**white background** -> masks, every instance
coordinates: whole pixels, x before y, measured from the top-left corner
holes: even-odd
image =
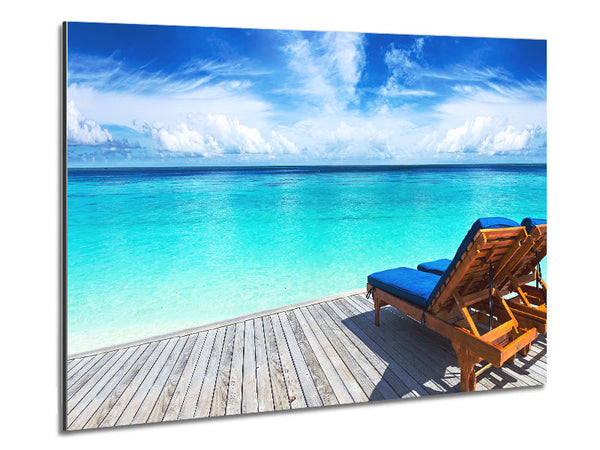
[[[382,446],[405,448],[505,448],[514,444],[521,448],[561,445],[592,447],[598,424],[599,365],[597,357],[598,279],[592,258],[598,251],[598,140],[598,60],[597,15],[589,2],[570,1],[553,4],[541,1],[416,1],[406,4],[395,1],[341,1],[309,0],[289,2],[260,0],[208,2],[148,1],[131,4],[122,1],[99,1],[7,2],[2,7],[1,126],[2,214],[0,290],[1,312],[2,441],[10,447],[111,448],[225,448],[232,446],[279,448],[378,448]],[[60,27],[63,20],[187,25],[480,36],[548,39],[548,96],[550,257],[547,276],[550,286],[549,380],[546,388],[363,405],[128,428],[82,433],[60,434],[58,405],[59,367],[58,362],[60,200]]]

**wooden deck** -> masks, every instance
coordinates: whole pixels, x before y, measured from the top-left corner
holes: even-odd
[[[291,306],[205,327],[69,358],[67,362],[67,430],[76,430],[206,417],[323,406],[459,392],[460,374],[454,351],[448,341],[390,307],[382,308],[381,327],[375,327],[373,305],[361,291]],[[514,364],[489,370],[479,377],[477,391],[506,388],[543,385],[546,380],[546,338],[539,335],[527,357],[518,356]]]

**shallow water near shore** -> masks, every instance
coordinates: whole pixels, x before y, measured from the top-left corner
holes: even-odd
[[[546,165],[516,165],[508,166],[322,167],[253,168],[69,169],[67,190],[68,352],[73,353],[196,326],[228,318],[364,287],[368,273],[399,266],[415,267],[422,261],[452,256],[475,219],[488,216],[504,216],[519,222],[525,217],[546,218]]]

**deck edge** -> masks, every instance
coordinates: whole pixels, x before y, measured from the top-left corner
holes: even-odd
[[[186,336],[192,334],[209,330],[260,317],[311,305],[365,292],[366,288],[361,288],[305,301],[274,308],[218,321],[196,327],[184,329],[127,342],[71,354],[66,357],[66,361],[78,358],[86,357],[115,350],[176,337]]]

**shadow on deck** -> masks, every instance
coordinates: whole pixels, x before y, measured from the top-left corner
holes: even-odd
[[[381,309],[380,327],[374,325],[375,316],[373,308],[364,295],[354,295],[345,300],[336,302],[337,306],[349,316],[342,320],[342,324],[359,338],[372,351],[388,364],[380,382],[370,399],[375,400],[380,399],[378,391],[385,385],[394,386],[404,384],[405,388],[397,391],[400,398],[413,391],[420,395],[427,395],[460,392],[460,370],[450,341],[410,318],[394,308],[387,306]],[[546,380],[546,372],[535,365],[539,362],[545,361],[546,351],[546,336],[539,335],[532,350],[526,357],[519,355],[513,364],[506,364],[501,368],[492,367],[479,376],[477,391],[543,385]],[[476,366],[476,371],[486,363],[482,362]]]

